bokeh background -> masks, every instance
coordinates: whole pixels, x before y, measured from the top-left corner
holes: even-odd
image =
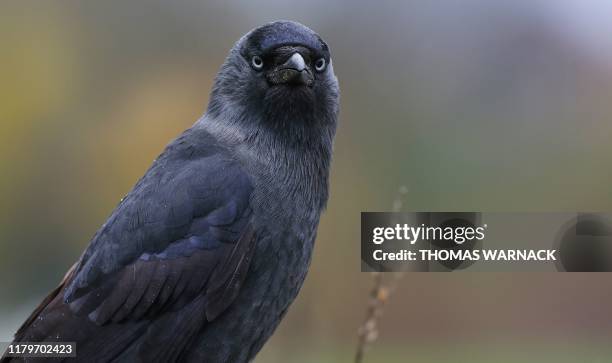
[[[612,210],[612,5],[610,1],[363,1],[336,0],[247,2],[229,1],[6,1],[0,2],[0,341],[7,341],[36,303],[58,282],[123,195],[127,193],[168,141],[192,124],[204,111],[213,78],[233,42],[252,27],[276,19],[300,20],[320,33],[329,43],[342,91],[341,121],[336,140],[329,208],[322,221],[311,271],[300,297],[255,362],[350,362],[354,354],[357,329],[363,319],[371,277],[359,271],[359,212],[389,210],[399,186],[406,186],[405,209],[435,211],[608,211]],[[608,362],[612,360],[612,281],[609,274],[409,274],[400,282],[382,317],[379,337],[366,356],[366,362]]]

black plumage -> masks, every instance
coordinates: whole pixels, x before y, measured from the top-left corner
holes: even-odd
[[[252,359],[271,335],[299,291],[308,269],[320,214],[328,199],[328,177],[338,109],[338,88],[326,43],[313,31],[295,22],[282,21],[267,24],[248,33],[237,42],[217,75],[206,114],[167,147],[95,235],[84,253],[59,286],[36,309],[15,335],[15,341],[76,341],[77,361],[92,362],[154,361],[245,362]]]

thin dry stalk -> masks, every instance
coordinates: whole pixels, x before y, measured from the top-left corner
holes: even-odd
[[[395,289],[399,280],[403,277],[403,273],[399,272],[393,274],[391,281],[385,282],[384,273],[380,272],[371,272],[373,280],[373,286],[370,292],[368,305],[364,322],[358,330],[358,341],[355,359],[355,363],[362,363],[368,346],[376,340],[379,334],[378,326],[378,322],[383,313],[384,306]],[[407,191],[407,187],[403,186],[399,188],[398,195],[394,201],[392,207],[392,212],[397,212],[401,211],[403,203],[403,198]]]

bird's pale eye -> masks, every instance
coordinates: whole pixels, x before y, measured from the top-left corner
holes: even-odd
[[[261,70],[263,67],[263,59],[259,56],[255,55],[257,56],[253,56],[251,62],[252,65],[255,70]]]
[[[325,69],[326,65],[326,62],[324,58],[319,58],[315,63],[315,67],[316,71],[321,72]]]

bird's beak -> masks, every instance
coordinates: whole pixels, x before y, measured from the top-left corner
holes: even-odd
[[[306,65],[304,60],[301,54],[297,52],[291,56],[283,66],[287,68],[295,69],[296,70],[301,72],[302,71],[306,69]]]
[[[304,85],[311,87],[314,81],[312,72],[306,64],[304,59],[299,52],[296,52],[291,55],[287,61],[270,72],[269,72],[267,77],[269,82],[273,84],[283,84]]]

